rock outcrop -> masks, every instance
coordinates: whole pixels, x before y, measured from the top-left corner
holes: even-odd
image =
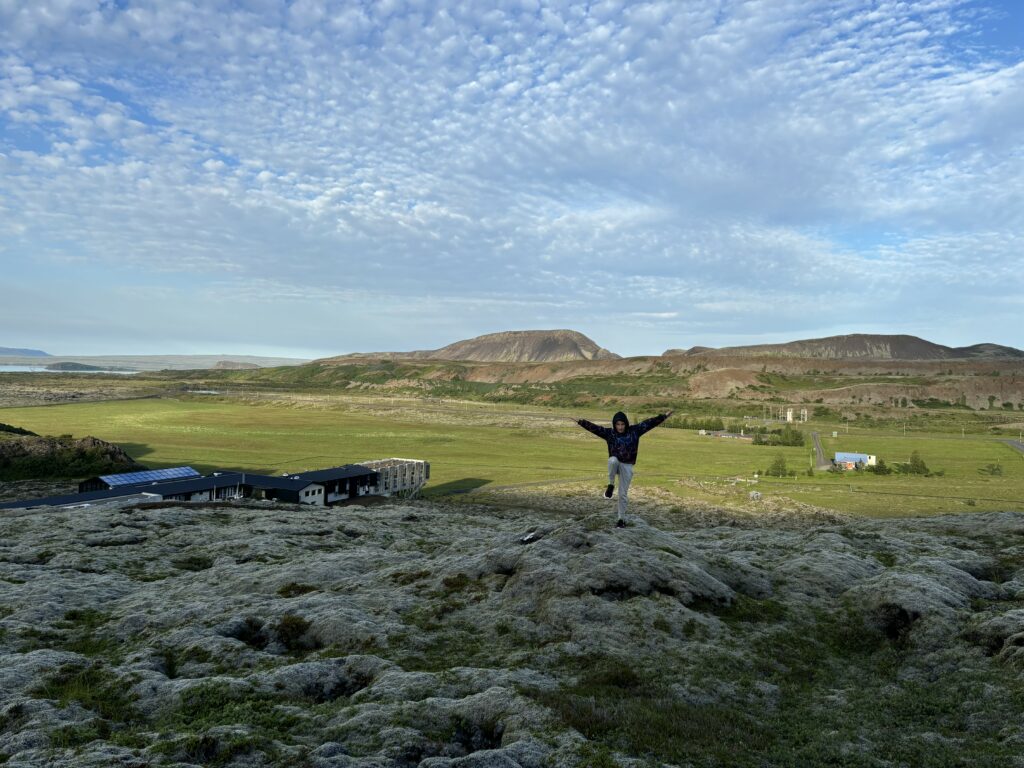
[[[0,442],[0,480],[17,480],[27,478],[53,478],[80,477],[98,474],[137,471],[146,468],[136,462],[119,446],[90,436],[76,439],[70,437],[12,436],[5,432]]]
[[[612,511],[590,495],[564,501],[511,497],[497,506],[419,501],[328,509],[251,504],[202,507],[122,502],[85,509],[25,512],[0,518],[0,752],[8,766],[153,765],[231,765],[393,768],[691,765],[933,764],[1020,765],[1019,670],[1024,664],[1024,513],[1005,513],[878,521],[788,510],[737,512],[657,503],[640,488],[633,525],[614,529]]]

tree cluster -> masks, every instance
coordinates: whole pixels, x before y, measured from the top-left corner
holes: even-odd
[[[758,445],[793,446],[803,446],[805,443],[805,437],[802,431],[787,424],[786,426],[781,429],[768,430],[766,427],[757,428],[754,432],[753,444]]]

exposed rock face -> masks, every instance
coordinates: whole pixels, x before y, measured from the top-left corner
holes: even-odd
[[[1024,351],[995,344],[981,344],[955,348],[938,344],[910,335],[849,334],[845,335],[775,344],[730,347],[715,349],[695,347],[688,350],[668,350],[664,355],[743,356],[764,356],[810,358],[833,360],[852,359],[879,360],[937,360],[960,359],[1024,359]]]
[[[694,374],[690,379],[690,392],[693,397],[712,398],[727,397],[731,394],[759,384],[758,373],[738,369],[726,368]]]
[[[146,468],[136,462],[119,446],[90,436],[81,438],[29,436],[7,437],[5,432],[5,439],[0,439],[0,480],[10,480],[28,478],[77,477],[100,473],[138,471]]]
[[[331,358],[320,362],[344,361],[359,358],[464,360],[482,362],[552,362],[582,360],[600,360],[619,359],[618,355],[600,347],[585,335],[571,330],[553,330],[549,331],[514,331],[489,334],[454,343],[437,350],[421,351],[402,353],[361,353]]]
[[[263,765],[362,768],[533,768],[567,766],[846,764],[942,764],[1015,765],[1024,731],[1017,706],[1024,631],[1024,512],[878,521],[756,508],[744,513],[683,505],[658,506],[638,488],[636,509],[652,522],[615,530],[612,509],[593,496],[496,507],[423,501],[324,510],[260,505],[193,507],[127,504],[0,517],[0,750],[11,766],[144,765]]]

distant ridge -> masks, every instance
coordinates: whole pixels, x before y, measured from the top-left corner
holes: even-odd
[[[250,364],[257,368],[301,365],[309,362],[309,359],[301,358],[265,357],[246,355],[175,355],[153,355],[59,356],[47,355],[46,363],[49,370],[77,370],[126,371],[190,370],[224,368],[220,363],[239,363],[246,367]],[[40,364],[38,356],[19,356],[11,355],[2,361],[4,365],[36,366]],[[74,364],[71,368],[63,364]]]
[[[662,355],[668,357],[681,356],[688,356],[706,352],[710,352],[715,351],[714,348],[703,346],[694,346],[687,349],[672,349],[666,350]]]
[[[417,359],[460,360],[480,362],[555,362],[585,360],[603,360],[620,359],[619,355],[601,347],[581,333],[570,330],[512,331],[489,334],[457,342],[436,350],[425,350],[408,352],[357,353],[330,358],[319,361],[329,363],[348,361],[354,359],[381,359],[396,360]]]
[[[50,357],[51,355],[45,351],[33,349],[25,349],[0,347],[0,356],[34,357]]]
[[[664,356],[723,356],[746,357],[758,356],[831,359],[835,360],[850,359],[873,360],[1024,359],[1024,351],[1015,348],[989,343],[984,343],[963,347],[951,347],[938,344],[910,335],[849,334],[816,339],[802,340],[785,343],[730,347],[715,349],[696,347],[686,350],[666,350]]]

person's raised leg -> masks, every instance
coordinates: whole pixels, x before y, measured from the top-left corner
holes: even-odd
[[[611,499],[613,495],[615,479],[618,472],[619,462],[617,458],[613,456],[608,458],[608,473],[609,481],[604,494],[605,498]]]

